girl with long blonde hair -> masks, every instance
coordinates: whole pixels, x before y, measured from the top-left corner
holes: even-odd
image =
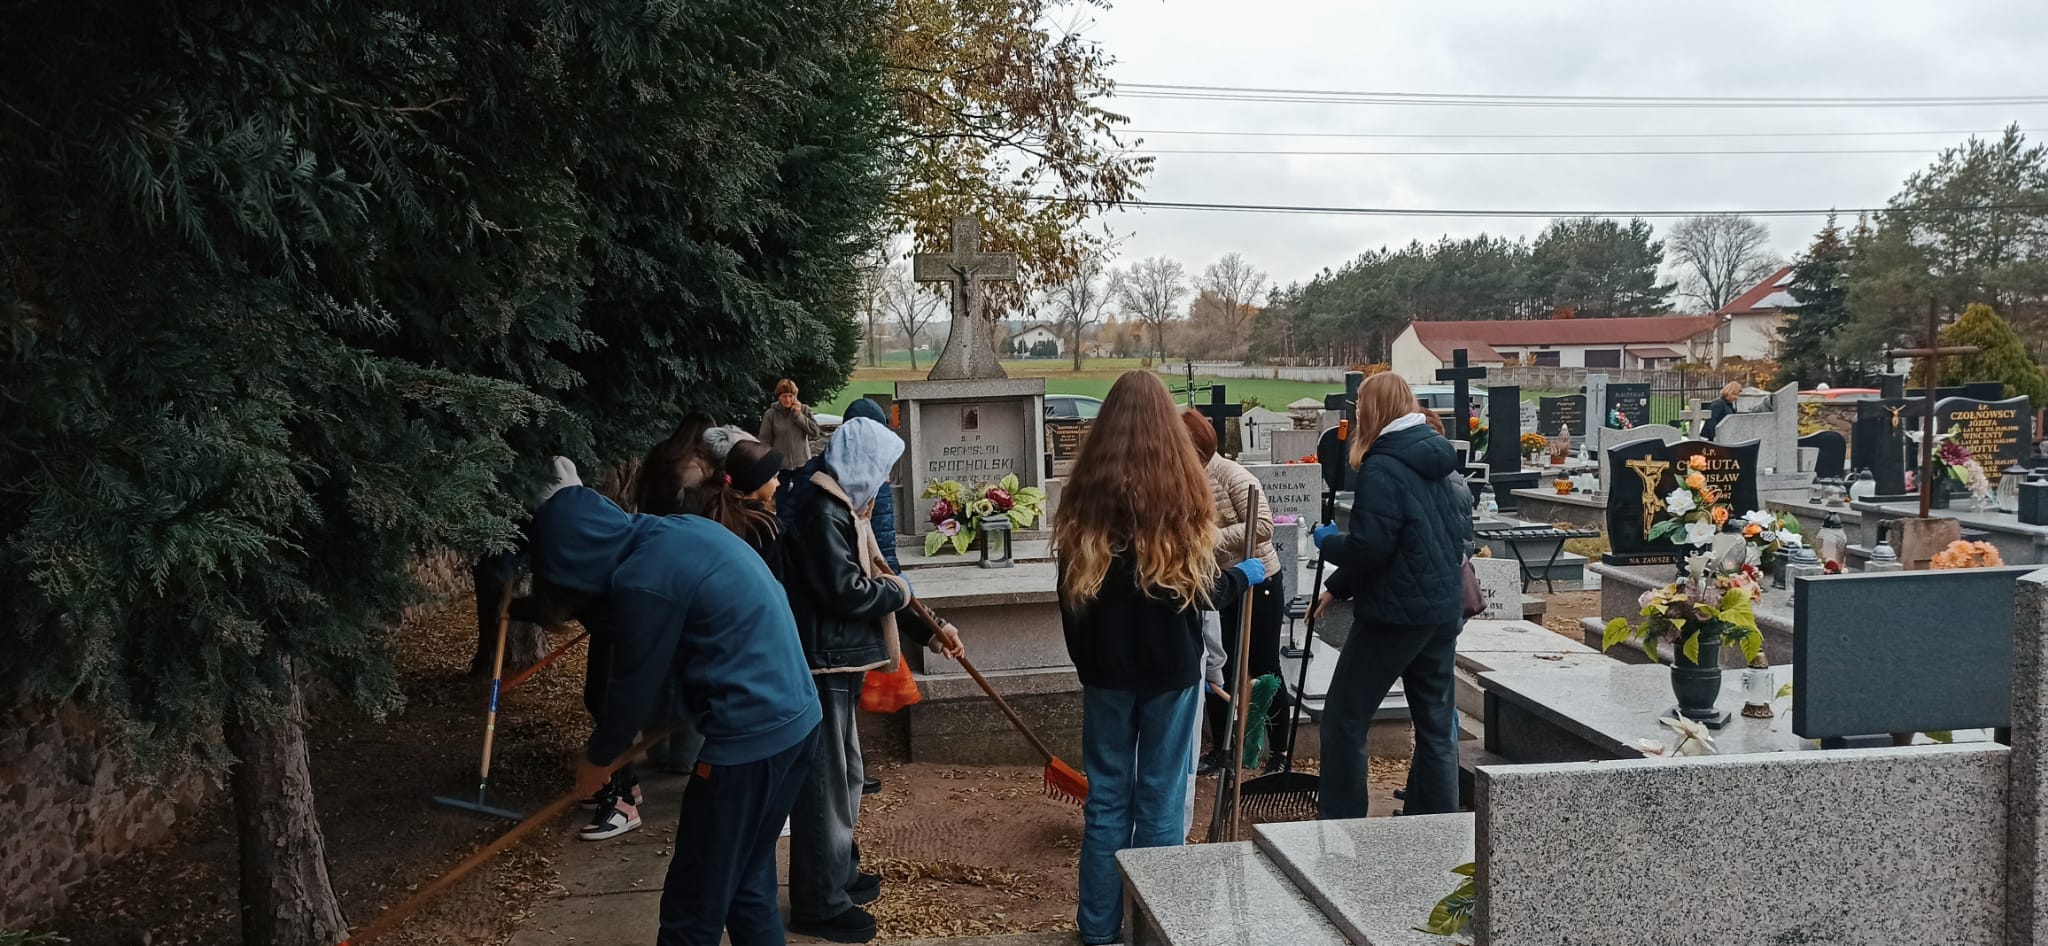
[[[1325,561],[1338,567],[1316,605],[1319,614],[1335,599],[1354,598],[1354,621],[1333,673],[1322,721],[1322,775],[1319,794],[1320,817],[1330,819],[1367,817],[1367,734],[1379,706],[1397,679],[1403,682],[1415,731],[1415,748],[1403,811],[1408,814],[1446,813],[1458,810],[1454,661],[1456,637],[1463,622],[1462,562],[1472,533],[1470,496],[1459,476],[1454,448],[1431,424],[1408,384],[1397,375],[1385,373],[1369,377],[1359,390],[1349,452],[1354,500],[1347,532],[1334,525],[1319,526],[1313,535]]]
[[[1124,848],[1179,845],[1184,839],[1204,657],[1200,611],[1218,600],[1237,599],[1265,579],[1265,567],[1256,557],[1225,570],[1216,559],[1218,534],[1207,476],[1163,383],[1150,372],[1131,371],[1113,384],[1065,483],[1053,527],[1063,625],[1069,652],[1084,690],[1083,748],[1090,784],[1080,865],[1078,923],[1082,941],[1090,946],[1122,941],[1122,887],[1115,865],[1115,853]]]

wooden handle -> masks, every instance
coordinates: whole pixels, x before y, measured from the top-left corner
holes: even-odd
[[[1055,758],[1047,746],[1033,733],[1021,717],[991,686],[983,676],[963,654],[957,660],[986,694],[993,700],[1021,734],[1049,764]]]

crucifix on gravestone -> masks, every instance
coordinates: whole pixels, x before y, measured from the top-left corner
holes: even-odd
[[[1242,416],[1242,405],[1238,403],[1224,403],[1225,391],[1224,386],[1219,384],[1210,387],[1210,403],[1198,406],[1196,410],[1210,420],[1216,434],[1218,454],[1225,454],[1227,445],[1226,431],[1228,419]]]
[[[1964,355],[1977,353],[1982,350],[1975,346],[1959,346],[1943,347],[1939,345],[1939,319],[1936,301],[1930,298],[1927,309],[1926,333],[1922,347],[1906,349],[1887,349],[1883,355],[1888,359],[1909,358],[1919,362],[1925,394],[1923,398],[1921,458],[1918,480],[1919,496],[1919,518],[1928,518],[1931,511],[1933,468],[1936,452],[1936,421],[1933,407],[1939,384],[1939,360],[1945,355]]]
[[[1016,280],[1018,276],[1018,255],[1011,253],[982,253],[980,221],[963,215],[952,219],[950,252],[914,255],[913,276],[917,282],[948,283],[951,302],[950,334],[944,350],[927,376],[929,380],[956,380],[1006,377],[993,345],[992,322],[986,311],[985,283]]]
[[[1456,428],[1451,440],[1471,440],[1471,411],[1469,381],[1486,377],[1488,369],[1469,365],[1467,348],[1454,349],[1452,367],[1438,369],[1434,375],[1438,381],[1452,381],[1455,405]]]

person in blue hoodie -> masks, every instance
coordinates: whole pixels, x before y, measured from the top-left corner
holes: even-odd
[[[777,900],[775,845],[809,769],[820,712],[818,696],[785,594],[761,556],[726,528],[704,517],[629,515],[600,494],[576,483],[573,467],[558,459],[560,481],[543,500],[532,522],[532,566],[539,609],[552,622],[576,618],[609,645],[603,685],[592,734],[575,770],[578,793],[595,792],[622,762],[668,683],[675,683],[703,742],[682,802],[678,850],[668,870],[660,906],[659,946],[716,946],[725,932],[736,946],[778,946],[786,942]]]
[[[1337,568],[1316,606],[1319,615],[1335,598],[1354,598],[1354,624],[1333,672],[1322,722],[1322,767],[1318,814],[1325,819],[1363,818],[1368,815],[1367,734],[1376,711],[1396,680],[1403,682],[1416,735],[1404,812],[1411,815],[1458,811],[1458,760],[1454,695],[1455,643],[1463,621],[1462,564],[1472,536],[1471,507],[1450,442],[1433,430],[1408,384],[1397,375],[1384,373],[1369,377],[1359,391],[1350,453],[1355,501],[1347,532],[1334,525],[1318,526],[1313,535],[1322,557]]]

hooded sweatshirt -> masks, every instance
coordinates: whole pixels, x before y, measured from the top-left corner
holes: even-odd
[[[607,679],[586,754],[593,763],[611,764],[625,751],[650,717],[665,683],[679,683],[686,709],[705,739],[700,760],[714,766],[745,764],[773,756],[806,739],[822,717],[817,696],[783,591],[758,554],[718,523],[696,516],[659,517],[629,514],[589,488],[573,486],[558,490],[537,511],[533,526],[533,567],[537,577],[597,598],[577,617],[608,641],[609,667],[591,668]]]
[[[1472,532],[1469,502],[1449,480],[1455,477],[1456,456],[1450,442],[1428,427],[1417,413],[1390,422],[1374,442],[1354,476],[1355,502],[1347,533],[1329,539],[1319,547],[1324,557],[1339,570],[1327,583],[1334,596],[1355,598],[1354,613],[1359,624],[1433,625],[1458,623],[1462,617],[1462,560]]]
[[[897,535],[893,504],[893,490],[885,486],[876,493],[875,504],[871,519],[874,531],[884,557],[892,569],[900,573],[902,569],[899,561],[896,543]],[[844,416],[848,419],[864,418],[886,425],[887,421],[882,408],[875,402],[866,398],[854,400],[847,408]]]

